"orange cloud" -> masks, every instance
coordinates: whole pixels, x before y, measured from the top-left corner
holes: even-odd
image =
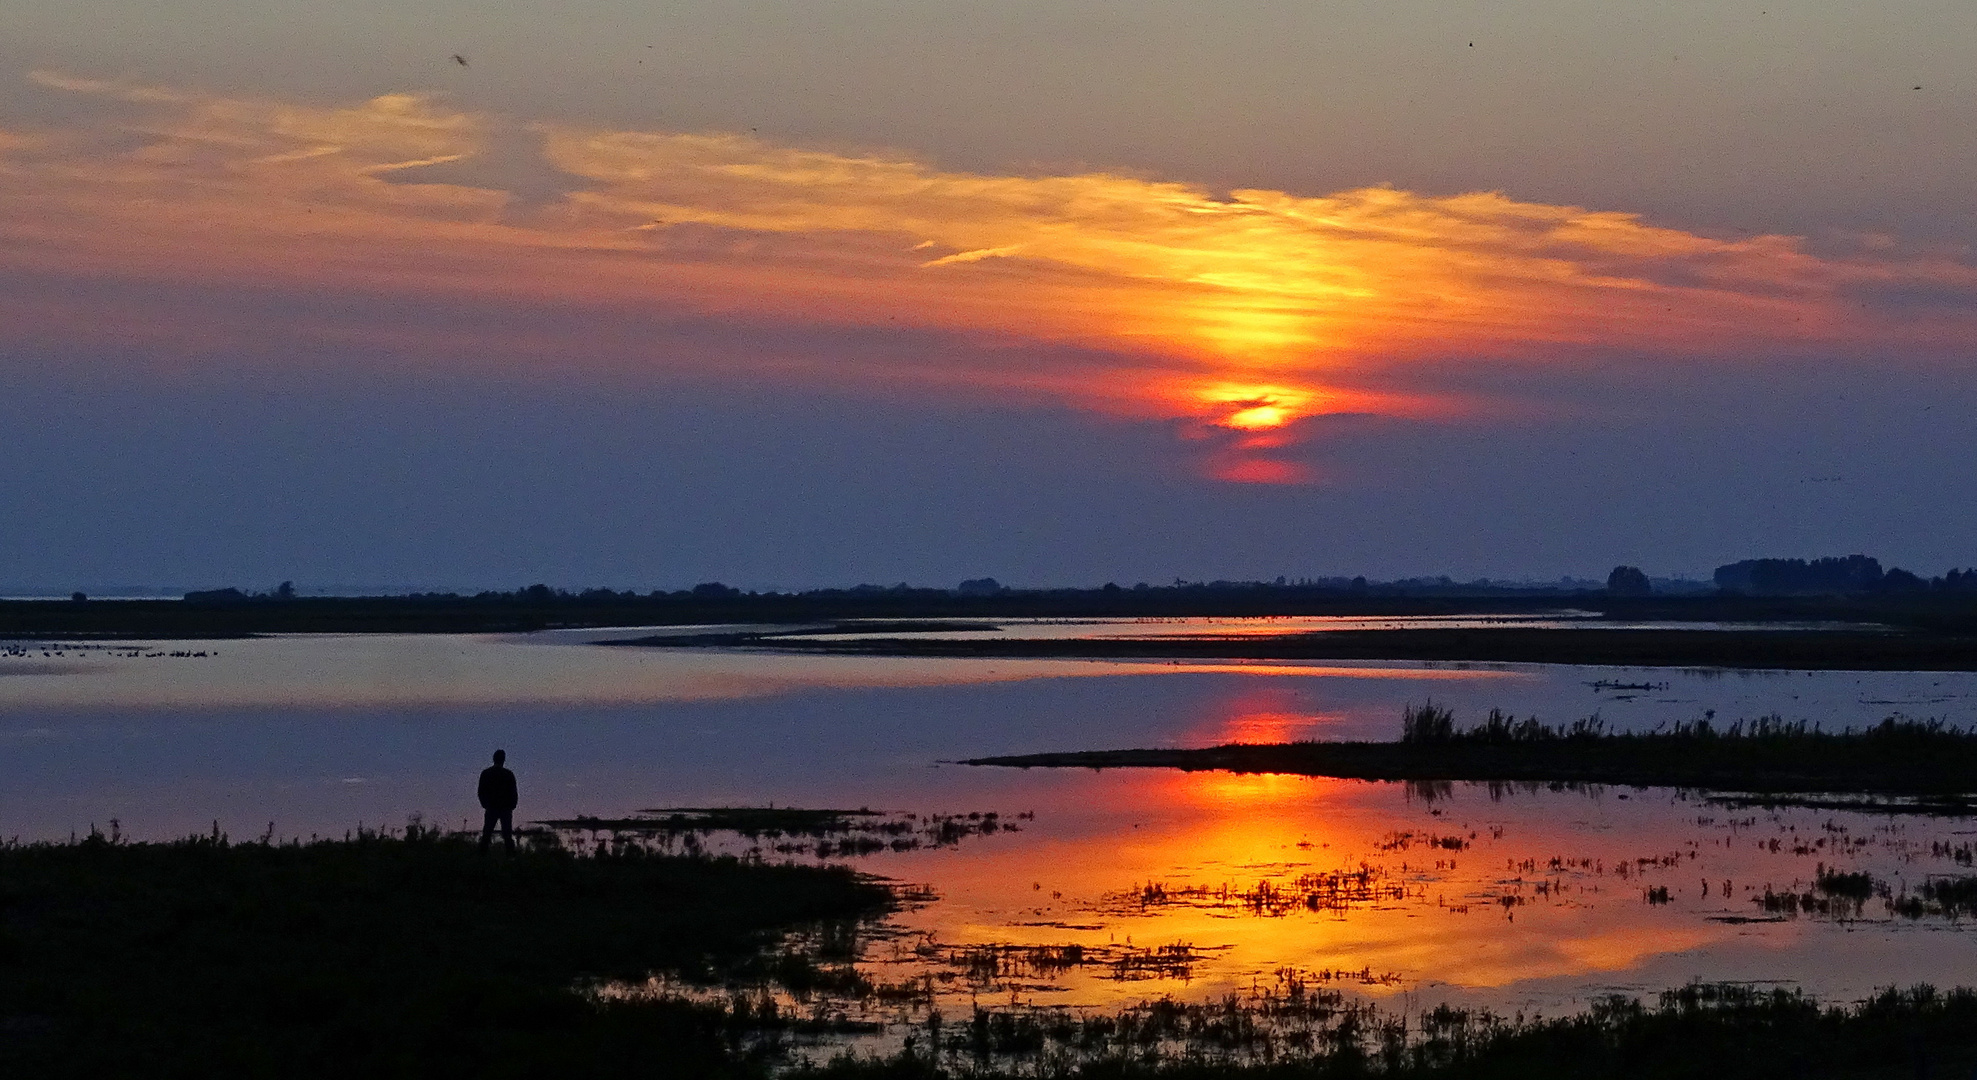
[[[24,270],[486,297],[522,304],[712,313],[849,326],[914,326],[1008,341],[1077,344],[1077,361],[957,369],[935,355],[838,375],[940,381],[1048,396],[1084,408],[1185,419],[1203,433],[1226,433],[1211,471],[1229,480],[1280,483],[1310,478],[1306,468],[1271,457],[1307,418],[1336,412],[1431,415],[1465,408],[1457,393],[1401,394],[1380,373],[1471,356],[1541,358],[1571,348],[1621,347],[1653,355],[1707,355],[1835,343],[1972,340],[1968,315],[1879,319],[1859,297],[1911,293],[1977,297],[1977,273],[1959,262],[1867,252],[1849,259],[1819,258],[1792,237],[1713,238],[1647,224],[1634,215],[1518,201],[1492,192],[1435,197],[1382,187],[1311,197],[1253,189],[1217,196],[1192,185],[1110,174],[1000,175],[948,172],[909,157],[785,147],[738,135],[591,130],[460,113],[417,95],[390,95],[338,109],[36,74],[40,87],[114,103],[115,120],[93,129],[0,132],[1,264]],[[547,199],[518,195],[496,150],[516,146],[558,189]]]

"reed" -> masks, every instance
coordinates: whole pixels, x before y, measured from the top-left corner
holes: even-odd
[[[880,1058],[841,1058],[795,1074],[844,1080],[982,1080],[1023,1077],[1102,1078],[1156,1077],[1172,1080],[1341,1080],[1378,1076],[1414,1080],[1611,1080],[1684,1080],[1708,1078],[1799,1080],[1846,1077],[1966,1076],[1977,1061],[1977,991],[1891,988],[1855,1005],[1826,1006],[1796,991],[1701,983],[1665,992],[1657,1000],[1609,997],[1574,1015],[1540,1018],[1441,1007],[1406,1015],[1358,1002],[1336,992],[1282,986],[1194,1006],[1164,999],[1109,1013],[978,1007],[963,1022],[948,1024],[935,1015],[909,1038],[903,1052]]]
[[[1977,813],[1977,732],[1935,721],[1892,716],[1872,726],[1831,731],[1774,716],[1720,724],[1711,715],[1645,732],[1611,732],[1596,714],[1559,727],[1493,710],[1478,724],[1461,728],[1450,711],[1430,702],[1404,710],[1399,741],[1234,744],[1198,749],[1130,749],[1005,756],[968,760],[965,764],[1013,767],[1164,767],[1313,775],[1408,782],[1417,796],[1433,802],[1447,795],[1452,781],[1502,784],[1667,786],[1849,809],[1888,809],[1951,815]],[[1885,803],[1817,798],[1838,793],[1877,796]]]

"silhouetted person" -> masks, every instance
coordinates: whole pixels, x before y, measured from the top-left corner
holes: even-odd
[[[483,833],[480,842],[480,851],[485,852],[489,849],[495,827],[499,823],[506,850],[512,854],[514,847],[512,832],[512,813],[518,802],[517,784],[514,774],[504,767],[505,751],[497,749],[493,754],[493,765],[480,773],[478,788],[478,799],[485,812]]]

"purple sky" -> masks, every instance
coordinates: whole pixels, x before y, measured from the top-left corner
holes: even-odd
[[[1976,139],[1977,11],[1964,4],[1785,4],[799,3],[335,5],[117,0],[0,10],[0,588],[66,590],[119,584],[678,587],[713,578],[756,588],[998,577],[1033,585],[1315,575],[1599,576],[1617,562],[1694,576],[1735,558],[1865,552],[1928,574],[1977,562],[1977,268]]]

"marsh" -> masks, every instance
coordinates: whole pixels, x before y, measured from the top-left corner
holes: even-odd
[[[23,841],[87,836],[92,825],[150,841],[220,831],[282,843],[406,824],[478,832],[480,813],[461,784],[497,744],[527,763],[528,821],[556,820],[581,849],[635,838],[644,810],[833,807],[913,820],[916,837],[940,819],[992,816],[1017,828],[973,829],[962,843],[892,843],[907,833],[779,837],[735,814],[644,832],[656,855],[839,863],[907,887],[914,898],[850,946],[865,993],[830,1006],[878,1034],[837,1036],[809,1052],[820,1061],[848,1044],[899,1049],[902,1032],[984,1000],[1042,1009],[1123,1010],[1166,998],[1191,1008],[1293,979],[1354,1005],[1416,1015],[1437,1008],[1573,1015],[1618,991],[1644,997],[1696,981],[1777,981],[1840,1004],[1909,984],[1966,985],[1977,943],[1961,916],[1903,911],[1970,870],[1971,826],[1959,819],[1799,805],[1732,806],[1666,787],[1378,783],[1276,773],[978,769],[950,763],[977,756],[1132,746],[1191,747],[1320,739],[1396,740],[1405,708],[1432,698],[1469,724],[1496,708],[1561,724],[1597,714],[1611,731],[1769,715],[1864,727],[1894,714],[1977,721],[1977,676],[1963,673],[1748,671],[1404,662],[1166,661],[822,656],[755,650],[602,647],[597,638],[651,636],[635,629],[516,635],[281,636],[213,642],[98,643],[0,658],[0,813]],[[1766,905],[1764,896],[1807,895],[1826,873],[1867,874],[1885,892],[1844,913]],[[1094,628],[1041,625],[1015,633],[1090,634]]]

